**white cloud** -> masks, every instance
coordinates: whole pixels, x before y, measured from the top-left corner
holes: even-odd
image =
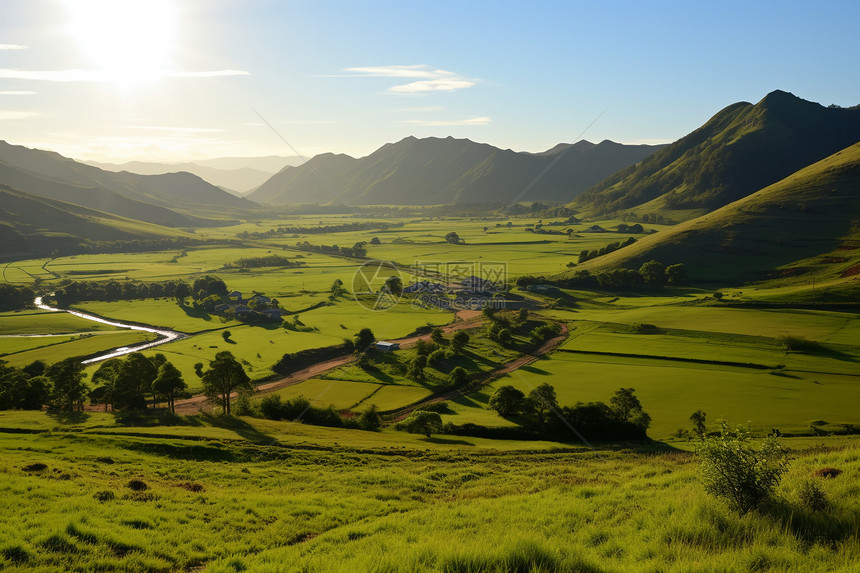
[[[491,117],[482,116],[461,120],[443,120],[439,121],[423,120],[405,120],[404,123],[426,126],[457,126],[480,125],[485,125],[491,122]]]
[[[97,70],[72,69],[64,70],[49,70],[35,71],[11,69],[0,69],[0,79],[14,79],[55,82],[110,82],[115,79],[115,75],[109,72]],[[235,70],[192,71],[160,70],[154,75],[169,78],[201,78],[246,75],[250,72]]]
[[[38,112],[26,111],[14,111],[0,110],[0,120],[11,120],[24,119],[41,115],[42,114]]]
[[[23,45],[13,44],[0,44],[0,50],[21,50],[28,49],[28,47]]]
[[[208,128],[173,126],[151,126],[129,125],[122,126],[119,126],[125,129],[143,130],[156,131],[161,131],[179,133],[220,133],[226,131],[222,129]]]
[[[426,112],[443,111],[446,109],[442,106],[426,106],[424,107],[414,107],[400,108],[393,111],[399,112]]]
[[[12,96],[19,95],[34,95],[38,93],[34,91],[28,91],[20,90],[16,91],[12,90],[6,90],[4,91],[0,91],[0,95]]]
[[[399,93],[403,94],[442,91],[450,92],[471,87],[477,84],[477,80],[467,78],[457,73],[441,69],[434,69],[426,65],[420,65],[396,66],[385,66],[351,67],[343,70],[350,73],[344,77],[370,77],[407,78],[417,80],[409,83],[390,87],[386,90],[391,93]]]

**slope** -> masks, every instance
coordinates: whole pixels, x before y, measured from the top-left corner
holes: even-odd
[[[83,244],[93,241],[125,241],[182,237],[187,235],[172,229],[116,216],[82,206],[33,195],[0,184],[0,256],[38,255],[46,254],[54,250],[64,253],[76,252]]]
[[[0,141],[0,160],[11,166],[41,176],[87,188],[101,188],[130,199],[164,207],[172,210],[183,209],[194,211],[196,207],[203,205],[230,208],[255,208],[254,204],[242,198],[238,198],[195,176],[183,173],[152,176],[134,174],[126,172],[114,173],[75,161],[54,152],[26,148]]]
[[[642,239],[632,245],[590,261],[565,274],[578,271],[624,267],[636,268],[645,261],[656,259],[667,265],[683,261],[688,267],[691,278],[732,282],[782,276],[809,280],[814,277],[822,280],[848,278],[860,272],[860,144],[857,143],[797,172],[774,184],[717,210]]]
[[[198,219],[184,215],[161,206],[131,199],[102,187],[81,185],[48,176],[42,176],[0,161],[0,182],[16,189],[47,198],[63,201],[130,218],[165,226],[190,226],[199,223]]]
[[[606,141],[596,145],[585,141],[574,144],[560,144],[546,152],[538,154],[502,150],[487,144],[476,143],[466,139],[408,137],[398,142],[386,144],[367,157],[357,159],[343,155],[326,154],[315,157],[302,166],[285,168],[248,196],[251,200],[274,203],[337,203],[422,205],[457,203],[488,203],[520,201],[566,201],[616,171],[641,160],[655,151],[660,146],[628,146]]]
[[[675,211],[676,218],[685,218],[684,210],[713,210],[784,178],[796,171],[860,140],[860,108],[827,108],[782,91],[773,91],[755,105],[744,102],[734,104],[722,110],[700,128],[638,164],[615,174],[575,199],[574,206],[595,214],[605,214],[628,210],[644,212]]]

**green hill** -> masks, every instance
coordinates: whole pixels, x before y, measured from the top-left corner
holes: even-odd
[[[636,268],[645,261],[656,259],[667,265],[683,261],[687,266],[693,279],[733,282],[781,277],[798,281],[847,279],[860,275],[860,142],[797,172],[774,184],[717,210],[642,239],[632,245],[578,266],[576,270],[621,267]]]
[[[182,172],[159,175],[141,175],[125,172],[114,173],[75,161],[54,152],[26,148],[0,141],[0,159],[6,166],[6,172],[0,175],[0,181],[25,191],[70,202],[85,201],[85,205],[102,210],[107,210],[102,205],[119,208],[118,214],[137,218],[139,214],[147,221],[168,224],[206,224],[210,222],[195,215],[201,211],[253,210],[257,206],[248,200],[234,196],[194,175]],[[125,199],[160,207],[160,210],[144,209],[139,205],[133,205],[111,196],[115,194]],[[5,179],[12,170],[26,174],[14,183]],[[182,213],[167,214],[165,209]]]
[[[0,183],[0,254],[3,258],[47,254],[54,250],[64,253],[78,251],[81,245],[89,241],[128,241],[173,238],[185,236],[185,234],[172,229],[117,216],[78,205],[50,199],[19,191]]]
[[[827,108],[782,91],[774,91],[755,105],[744,102],[734,104],[722,110],[700,128],[641,162],[610,177],[575,199],[574,206],[595,214],[606,214],[633,210],[642,213],[676,211],[670,215],[677,219],[689,218],[689,214],[712,210],[744,197],[848,146],[860,141],[860,108]]]
[[[476,143],[466,139],[408,137],[398,142],[386,144],[369,156],[357,159],[344,155],[325,154],[314,157],[304,165],[285,168],[248,196],[251,200],[273,203],[336,203],[419,205],[462,203],[488,203],[521,201],[567,201],[618,170],[642,160],[660,147],[643,145],[628,146],[606,141],[597,145],[583,140],[575,144],[561,144],[546,152],[538,154],[502,150],[487,144]]]

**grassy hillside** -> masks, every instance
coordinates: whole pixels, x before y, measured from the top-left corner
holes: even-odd
[[[548,200],[567,201],[609,175],[648,156],[660,147],[643,145],[628,146],[606,141],[596,145],[584,140],[573,145],[561,144],[544,153],[534,154],[500,149],[468,140],[408,137],[398,142],[385,145],[367,157],[356,159],[347,156],[327,154],[315,157],[305,165],[288,168],[277,174],[249,196],[252,200],[275,203],[336,203],[420,205]]]
[[[860,144],[855,144],[745,198],[702,216],[641,239],[635,244],[585,263],[575,270],[617,267],[637,267],[645,261],[656,259],[666,264],[682,262],[688,265],[692,279],[736,281],[778,277],[798,277],[803,281],[849,278],[857,274],[860,250]]]
[[[126,172],[114,173],[75,161],[56,153],[13,145],[0,140],[0,161],[18,170],[25,170],[30,177],[27,181],[33,184],[33,188],[23,188],[23,190],[73,202],[81,196],[60,197],[56,193],[69,192],[71,188],[95,189],[104,196],[117,194],[127,199],[172,210],[177,208],[197,212],[202,207],[226,209],[252,209],[255,205],[248,200],[236,197],[194,175],[186,173],[175,173],[163,175],[139,175]],[[49,193],[43,190],[47,185],[46,180],[68,186]],[[174,214],[174,217],[189,217],[198,224],[206,224],[207,220],[193,216],[197,213],[185,213],[184,215]],[[0,178],[0,183],[16,185]],[[31,176],[38,176],[38,186]]]
[[[165,227],[113,215],[85,207],[25,193],[0,184],[0,256],[23,256],[50,252],[55,249],[66,252],[83,241],[107,241],[163,238],[185,236],[182,232]]]
[[[0,511],[0,567],[9,572],[77,570],[249,572],[326,571],[446,572],[543,571],[616,572],[653,571],[851,571],[859,558],[856,485],[852,478],[860,468],[856,439],[785,440],[794,451],[792,467],[779,492],[783,499],[769,510],[740,517],[704,493],[695,458],[683,451],[589,451],[582,448],[546,449],[553,444],[510,442],[491,450],[482,439],[427,438],[394,432],[361,432],[246,419],[172,418],[169,426],[146,427],[156,421],[93,413],[77,417],[0,413],[0,426],[36,433],[0,433]],[[813,479],[832,502],[825,512],[813,512],[800,504],[798,490],[808,479]],[[811,478],[812,471],[831,466],[844,472],[835,479]]]
[[[675,218],[689,218],[684,211],[699,209],[711,210],[743,197],[860,140],[860,108],[827,108],[781,91],[774,91],[755,105],[745,102],[733,104],[718,113],[702,127],[643,161],[610,177],[576,199],[575,206],[598,214],[623,211],[668,212]]]

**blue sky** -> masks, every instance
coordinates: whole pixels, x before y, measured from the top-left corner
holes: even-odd
[[[0,5],[0,137],[12,143],[51,149],[82,159],[177,161],[217,156],[292,155],[291,149],[260,119],[261,115],[297,152],[308,156],[328,151],[359,156],[409,135],[464,137],[514,150],[537,151],[581,138],[631,143],[670,142],[695,129],[720,109],[736,101],[756,101],[778,88],[815,102],[848,106],[860,103],[856,56],[860,51],[860,2],[841,2],[428,2],[244,0],[30,0]]]

